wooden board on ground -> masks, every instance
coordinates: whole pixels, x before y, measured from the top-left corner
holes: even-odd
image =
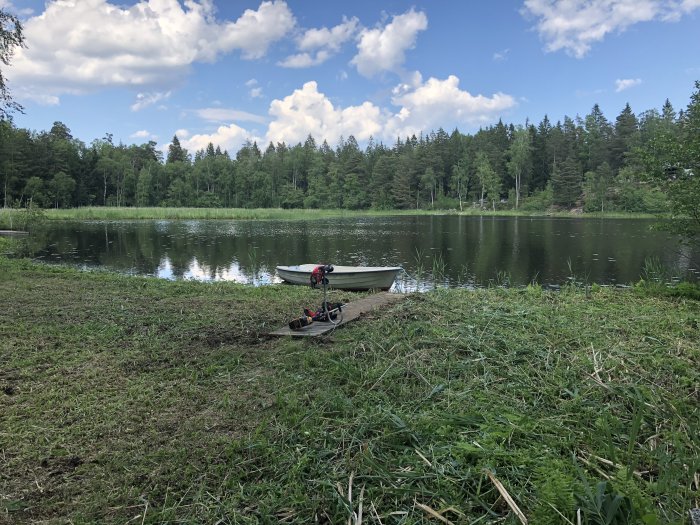
[[[7,236],[21,236],[28,235],[29,233],[25,231],[13,230],[0,230],[0,235]]]
[[[347,304],[343,307],[342,316],[342,321],[335,325],[329,322],[315,322],[299,330],[291,330],[287,325],[270,333],[270,335],[277,336],[310,337],[318,336],[327,333],[336,328],[356,319],[362,315],[383,306],[395,303],[403,299],[406,295],[386,292],[382,292],[370,296]]]

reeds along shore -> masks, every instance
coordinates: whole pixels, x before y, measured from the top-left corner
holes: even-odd
[[[268,208],[247,209],[243,208],[167,208],[149,207],[145,208],[131,207],[85,207],[68,209],[49,209],[38,212],[43,220],[156,220],[239,219],[243,220],[256,219],[298,220],[343,217],[381,216],[400,215],[434,215],[497,216],[544,216],[600,218],[654,218],[654,215],[634,213],[597,213],[573,214],[567,211],[533,212],[506,210],[493,211],[476,208],[467,208],[463,211],[453,210],[366,210],[356,211],[340,209],[290,209]],[[0,227],[9,228],[12,221],[21,222],[25,209],[0,209]]]
[[[699,497],[700,307],[698,301],[626,290],[566,286],[554,294],[533,285],[525,289],[441,290],[411,296],[399,304],[338,330],[322,342],[270,339],[264,335],[319,298],[308,287],[254,287],[223,283],[172,282],[79,271],[0,258],[0,293],[4,299],[0,325],[0,488],[0,522],[60,521],[114,523],[133,521],[341,523],[362,512],[364,523],[421,523],[432,518],[453,523],[521,523],[510,500],[530,523],[577,523],[579,513],[583,523],[684,523]]]

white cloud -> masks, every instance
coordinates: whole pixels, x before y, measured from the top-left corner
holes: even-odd
[[[158,102],[169,98],[171,94],[171,90],[166,92],[161,92],[139,93],[136,96],[136,102],[131,105],[131,110],[136,112],[141,110]]]
[[[359,20],[354,17],[350,19],[344,18],[342,23],[330,29],[325,27],[309,29],[297,40],[298,49],[303,52],[288,57],[277,64],[283,67],[294,68],[304,68],[321,64],[338,52],[343,44],[353,38],[357,32],[359,25]]]
[[[247,121],[259,123],[265,123],[268,119],[263,116],[257,115],[243,111],[232,109],[220,108],[204,108],[196,110],[195,113],[201,118],[208,121],[213,122],[240,121]]]
[[[252,78],[246,82],[245,85],[250,88],[248,93],[251,98],[262,98],[262,88],[258,86],[258,81],[254,78]]]
[[[245,59],[255,59],[264,56],[269,46],[289,33],[296,22],[286,3],[280,0],[262,2],[257,10],[247,10],[235,21],[217,21],[214,16],[214,3],[210,0],[186,0],[183,5],[177,0],[142,0],[130,7],[121,7],[104,0],[63,0],[47,3],[44,13],[26,20],[23,31],[29,47],[17,51],[7,75],[15,85],[22,84],[28,92],[54,96],[64,93],[82,93],[102,87],[126,86],[139,87],[156,87],[171,86],[179,81],[194,62],[212,62],[221,54],[239,50]]]
[[[395,71],[405,62],[405,52],[415,46],[418,33],[427,29],[428,23],[427,16],[422,12],[417,12],[412,9],[401,15],[394,16],[391,22],[382,28],[365,29],[360,33],[358,45],[358,54],[352,59],[351,63],[356,66],[359,73],[364,76],[371,77],[383,71]]]
[[[186,129],[179,129],[175,131],[175,135],[179,138],[177,139],[185,139],[190,136],[190,132]]]
[[[267,140],[273,142],[285,142],[292,145],[301,142],[310,134],[320,141],[327,140],[332,144],[337,142],[340,136],[354,135],[358,140],[365,140],[373,135],[377,136],[382,132],[382,111],[368,101],[359,106],[350,106],[346,108],[335,108],[325,94],[318,92],[316,81],[309,81],[284,99],[272,101],[269,112],[273,119],[268,128]]]
[[[0,8],[6,12],[14,14],[22,17],[31,16],[35,11],[31,8],[19,8],[15,6],[12,1],[8,0],[0,0]]]
[[[409,135],[427,131],[450,123],[472,126],[489,122],[516,105],[515,99],[510,95],[498,92],[489,97],[482,95],[474,95],[459,88],[459,78],[453,75],[444,80],[430,78],[424,83],[418,73],[411,84],[401,84],[393,90],[392,103],[402,108],[390,120],[385,127],[385,136],[392,137]]]
[[[637,23],[655,20],[674,21],[700,7],[700,0],[568,0],[564,1],[552,0],[525,0],[522,13],[537,18],[536,28],[545,43],[545,49],[550,52],[564,50],[570,55],[581,58],[589,52],[593,44],[603,40],[608,33],[625,31],[629,27]]]
[[[638,79],[619,79],[615,80],[616,89],[615,90],[616,92],[620,92],[630,88],[638,85],[642,83],[642,79],[636,78]]]
[[[246,140],[257,140],[248,131],[234,124],[229,124],[231,125],[218,127],[216,131],[210,134],[196,134],[191,137],[181,141],[181,145],[189,151],[193,153],[199,150],[206,149],[209,143],[213,143],[214,147],[219,146],[224,150],[235,151],[239,149],[244,144]]]
[[[243,53],[243,58],[254,59],[263,57],[271,44],[283,38],[296,24],[296,20],[285,2],[280,0],[262,2],[257,11],[247,9],[241,17],[234,23],[226,24],[223,32],[222,41],[224,45],[234,49],[241,49]]]
[[[512,96],[498,92],[491,96],[473,95],[459,88],[459,78],[451,76],[444,80],[431,78],[425,83],[417,72],[410,83],[397,86],[393,93],[392,102],[398,109],[394,111],[381,108],[367,101],[358,106],[335,107],[324,93],[319,92],[316,82],[309,82],[282,100],[275,100],[271,103],[269,112],[272,118],[267,131],[267,141],[295,144],[303,141],[310,134],[319,141],[326,140],[331,144],[337,143],[339,137],[352,135],[361,142],[372,136],[390,141],[399,136],[409,136],[447,125],[471,126],[492,121],[505,111],[515,106],[516,102]]]
[[[502,61],[506,59],[508,54],[510,50],[508,49],[504,49],[493,54],[493,60],[496,61]]]
[[[326,61],[332,55],[324,50],[320,50],[315,53],[301,53],[289,56],[282,61],[278,62],[278,65],[287,68],[305,68],[319,65]]]
[[[60,98],[54,95],[43,93],[39,93],[23,85],[18,86],[12,86],[12,92],[15,99],[26,101],[32,101],[42,106],[53,106],[60,105]]]
[[[158,137],[150,132],[146,130],[140,130],[130,135],[130,138],[139,139],[144,139],[156,141]]]
[[[360,21],[355,17],[348,19],[344,17],[342,23],[330,29],[324,27],[307,30],[298,41],[298,46],[301,51],[310,51],[322,48],[326,48],[335,52],[339,51],[342,45],[355,36]]]

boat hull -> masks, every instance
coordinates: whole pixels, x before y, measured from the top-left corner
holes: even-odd
[[[362,290],[375,289],[388,290],[393,284],[396,277],[403,268],[397,267],[364,267],[334,266],[334,271],[326,274],[330,288],[352,290]],[[285,281],[292,284],[309,285],[312,271],[318,264],[303,264],[292,266],[277,266],[277,274]]]

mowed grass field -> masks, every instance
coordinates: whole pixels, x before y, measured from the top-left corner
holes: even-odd
[[[438,290],[410,297],[315,340],[270,339],[266,334],[320,301],[320,293],[305,287],[278,286],[253,287],[226,283],[171,282],[46,266],[0,258],[0,523],[349,523],[405,524],[426,523],[521,523],[514,506],[532,523],[606,523],[687,523],[689,509],[700,505],[700,303],[689,299],[646,296],[631,290],[565,288],[556,294],[539,289]],[[333,292],[333,300],[352,300],[356,294]]]

